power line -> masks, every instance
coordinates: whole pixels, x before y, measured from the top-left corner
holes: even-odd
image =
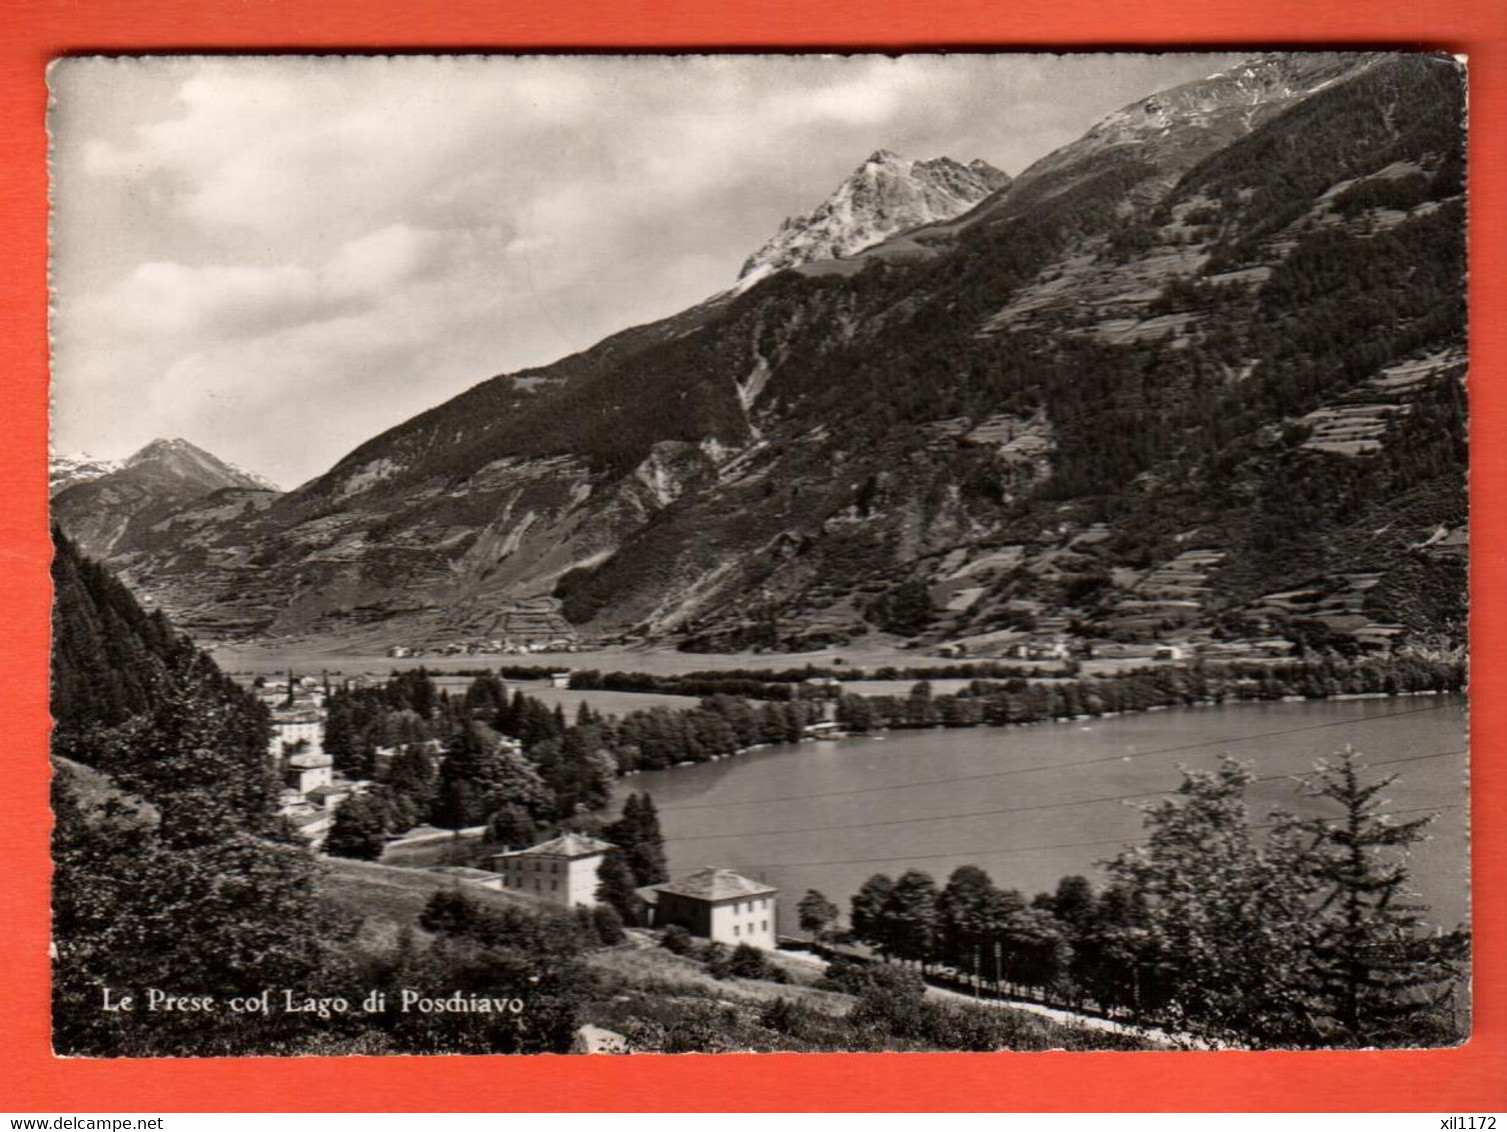
[[[666,843],[744,838],[781,834],[792,834],[900,826],[973,817],[1025,813],[1152,797],[1171,793],[1164,789],[1067,801],[935,815],[925,817],[810,827],[763,830],[666,838]],[[1378,767],[1458,755],[1467,753],[1464,748],[1449,751],[1368,762],[1367,767]],[[1253,777],[1254,782],[1272,781],[1297,777],[1292,773],[1277,773]]]
[[[1103,845],[1135,845],[1147,843],[1150,838],[1126,839],[1120,837],[1097,840],[992,849],[965,849],[933,854],[909,854],[887,858],[852,859],[763,863],[738,865],[743,869],[780,869],[834,865],[879,864],[955,858],[961,856],[991,857],[1011,854]],[[1399,816],[1412,813],[1445,811],[1464,808],[1465,802],[1435,806],[1426,806],[1390,811],[1388,816]],[[1276,828],[1269,824],[1249,827],[1256,830]]]
[[[794,796],[773,797],[711,803],[659,806],[661,813],[724,808],[778,802],[799,801],[910,789],[917,787],[987,779],[1115,762],[1136,758],[1201,749],[1213,746],[1241,743],[1338,726],[1355,726],[1415,714],[1444,710],[1455,705],[1441,704],[1427,707],[1409,709],[1366,718],[1333,721],[1242,736],[1237,736],[1137,752],[948,778],[923,780],[891,785],[849,789]]]

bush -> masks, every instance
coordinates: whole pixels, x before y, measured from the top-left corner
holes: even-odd
[[[719,980],[728,978],[730,974],[728,950],[722,943],[715,941],[709,941],[700,951],[698,956],[705,964],[708,973]]]
[[[625,941],[627,937],[622,919],[615,909],[608,905],[597,905],[591,911],[592,924],[597,937],[604,946],[614,946]]]
[[[840,957],[830,962],[818,987],[858,997],[875,990],[897,997],[919,997],[924,995],[925,984],[918,973],[910,969],[888,964],[865,963]]]
[[[796,1002],[780,997],[767,1004],[762,1011],[759,1020],[761,1025],[778,1033],[803,1040],[809,1032],[812,1012],[807,1008]]]
[[[773,966],[764,952],[746,943],[739,943],[720,967],[722,971],[717,977],[722,978],[732,977],[785,982],[784,973]]]
[[[688,930],[683,926],[676,924],[671,924],[664,931],[661,940],[661,946],[673,954],[680,955],[686,955],[692,950],[693,940]]]

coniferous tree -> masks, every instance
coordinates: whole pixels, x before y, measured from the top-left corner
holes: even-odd
[[[1409,847],[1421,841],[1433,815],[1406,821],[1389,820],[1382,792],[1397,778],[1392,774],[1367,781],[1360,754],[1348,746],[1336,761],[1321,763],[1305,787],[1308,794],[1334,804],[1338,814],[1295,822],[1296,828],[1314,839],[1305,861],[1317,886],[1315,919],[1310,929],[1310,958],[1304,973],[1310,1010],[1339,1029],[1337,1034],[1319,1032],[1312,1037],[1358,1045],[1392,1045],[1416,1042],[1427,1036],[1455,1037],[1446,1008],[1460,977],[1469,944],[1465,932],[1429,933],[1423,921],[1427,907],[1414,902],[1407,888]]]
[[[598,886],[595,894],[598,901],[615,909],[626,923],[638,923],[640,901],[635,891],[634,878],[625,856],[621,850],[615,848],[605,854],[598,871]]]
[[[663,835],[652,798],[648,793],[633,793],[625,800],[622,814],[619,820],[607,826],[603,832],[605,838],[622,849],[638,886],[655,884],[668,880],[668,874]]]

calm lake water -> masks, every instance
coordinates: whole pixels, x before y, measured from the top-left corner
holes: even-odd
[[[724,866],[761,879],[781,889],[781,931],[795,934],[795,905],[807,888],[817,888],[846,909],[849,896],[871,875],[921,867],[942,883],[957,865],[977,863],[1000,885],[1031,895],[1076,872],[1102,883],[1097,863],[1143,835],[1138,804],[1176,788],[1180,765],[1210,769],[1224,752],[1253,763],[1259,780],[1247,792],[1256,821],[1277,805],[1305,814],[1324,812],[1299,794],[1291,778],[1350,742],[1382,771],[1401,775],[1388,793],[1395,811],[1440,811],[1429,841],[1413,851],[1414,885],[1431,907],[1430,922],[1452,926],[1469,918],[1466,708],[1463,696],[1210,706],[1027,727],[889,732],[882,738],[858,738],[768,748],[722,761],[637,775],[620,782],[618,796],[648,789],[659,807],[672,875],[706,866]]]

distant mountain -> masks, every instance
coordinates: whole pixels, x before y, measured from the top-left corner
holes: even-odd
[[[908,160],[881,148],[846,178],[830,197],[809,214],[786,219],[779,232],[745,262],[740,274],[739,289],[744,290],[775,272],[809,262],[839,258],[867,248],[905,230],[956,217],[1010,182],[1010,177],[980,159],[965,165],[946,157],[923,161]]]
[[[115,471],[121,466],[119,461],[101,460],[84,453],[72,454],[53,454],[49,456],[49,495],[55,495],[75,484],[95,479]]]
[[[55,489],[51,502],[54,521],[74,540],[85,555],[103,558],[116,554],[153,525],[164,523],[180,508],[221,491],[275,493],[279,490],[263,478],[232,465],[181,439],[156,439],[122,461],[82,464],[75,458],[54,458],[54,484],[59,473],[72,473],[72,480]]]
[[[217,457],[183,439],[159,439],[152,441],[122,462],[122,469],[193,485],[202,485],[214,490],[224,486],[276,491],[279,487],[263,477]]]
[[[1409,54],[1270,55],[1125,107],[956,216],[910,228],[836,259],[806,259],[730,293],[538,369],[492,378],[366,442],[308,485],[250,508],[201,500],[160,531],[126,540],[110,565],[199,635],[323,635],[361,644],[527,636],[643,637],[692,649],[808,649],[875,634],[982,654],[1041,638],[1224,644],[1276,636],[1366,650],[1399,641],[1463,642],[1465,504],[1463,70],[1449,57]]]

